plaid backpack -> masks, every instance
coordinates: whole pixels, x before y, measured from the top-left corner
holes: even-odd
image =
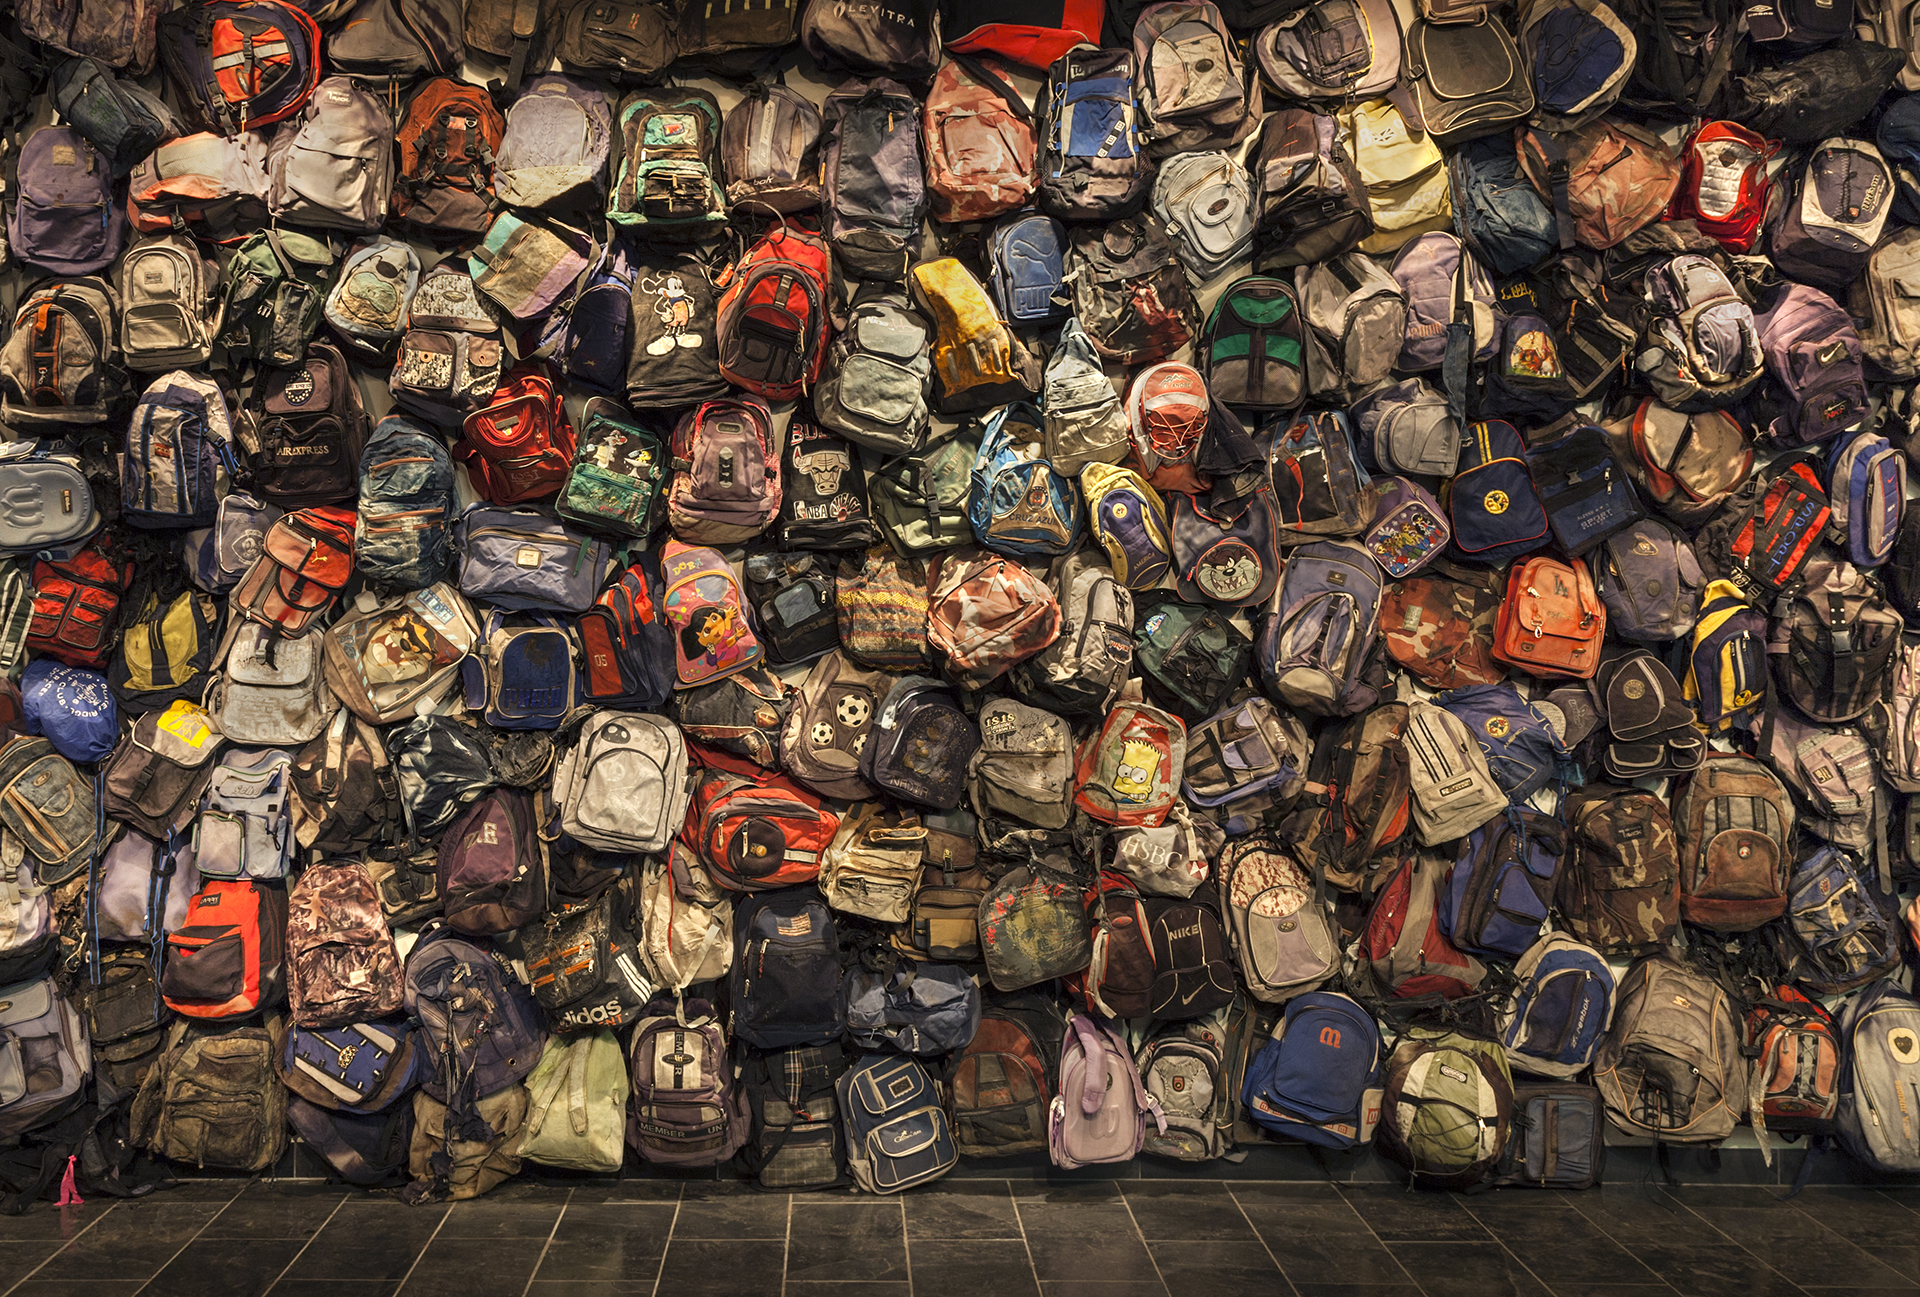
[[[1558,245],[1558,232],[1553,207],[1525,182],[1515,150],[1504,136],[1494,135],[1464,142],[1449,151],[1448,164],[1455,233],[1491,273],[1503,276],[1521,273],[1541,263]]]

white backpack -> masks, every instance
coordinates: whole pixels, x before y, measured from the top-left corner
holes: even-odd
[[[1059,341],[1044,370],[1041,399],[1045,428],[1044,454],[1061,474],[1076,475],[1089,463],[1120,463],[1130,447],[1130,426],[1123,403],[1103,367],[1095,346],[1077,319],[1069,318],[1062,328]]]
[[[326,685],[323,667],[324,633],[319,631],[289,638],[252,621],[236,621],[226,637],[223,670],[210,683],[206,705],[229,741],[250,746],[301,745],[323,733],[341,703]]]
[[[582,845],[613,852],[640,853],[663,851],[683,826],[691,797],[686,747],[678,727],[664,717],[648,714],[607,711],[594,713],[582,727],[577,743],[558,763],[553,782],[553,798],[560,809],[562,831]]]
[[[717,886],[694,852],[676,841],[666,856],[652,856],[643,864],[639,885],[639,917],[642,959],[650,976],[667,990],[678,991],[695,982],[710,981],[726,976],[731,966],[733,946],[733,903],[729,894]]]

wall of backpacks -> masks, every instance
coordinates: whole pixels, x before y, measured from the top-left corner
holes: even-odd
[[[266,1171],[298,1140],[342,1179],[423,1201],[473,1197],[526,1169],[725,1168],[768,1189],[911,1190],[971,1159],[1026,1155],[1065,1170],[1151,1158],[1199,1164],[1276,1142],[1383,1156],[1419,1188],[1589,1187],[1615,1145],[1835,1149],[1871,1173],[1920,1171],[1920,1126],[1881,1119],[1919,1086],[1920,511],[1905,507],[1920,413],[1920,53],[1892,3],[1381,0],[796,0],[754,7],[675,0],[15,0],[0,25],[7,263],[0,294],[0,1134],[32,1155],[0,1162],[8,1209],[62,1190],[132,1193],[162,1173]]]

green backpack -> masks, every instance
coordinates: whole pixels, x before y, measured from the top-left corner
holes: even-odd
[[[526,1123],[519,1144],[519,1156],[545,1166],[604,1174],[618,1171],[623,1163],[629,1081],[625,1053],[613,1032],[604,1030],[565,1037],[552,1037],[525,1083],[530,1097]]]
[[[219,342],[233,360],[253,359],[267,366],[290,367],[300,362],[321,321],[323,307],[334,276],[337,256],[329,243],[289,229],[267,230],[254,234],[241,243],[223,272],[224,322]]]
[[[1514,1105],[1512,1080],[1505,1052],[1497,1042],[1448,1031],[1414,1027],[1403,1037],[1389,1060],[1376,1146],[1381,1154],[1407,1169],[1417,1186],[1442,1189],[1467,1189],[1485,1182],[1497,1167],[1508,1141]]]
[[[893,546],[902,553],[911,554],[974,543],[969,514],[972,469],[979,450],[982,429],[980,424],[972,421],[916,452],[886,460],[872,474],[868,483],[871,508]]]
[[[1251,674],[1254,642],[1232,624],[1226,612],[1207,606],[1183,602],[1167,593],[1156,602],[1151,591],[1136,595],[1135,660],[1150,681],[1189,722],[1201,720],[1224,707],[1232,691]]]

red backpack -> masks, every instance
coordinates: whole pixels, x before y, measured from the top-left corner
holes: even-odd
[[[1830,1130],[1837,1103],[1841,1058],[1831,1015],[1820,1004],[1785,984],[1776,987],[1749,1010],[1744,1023],[1747,1051],[1755,1060],[1755,1071],[1764,1088],[1762,1110],[1754,1122],[1784,1133],[1824,1133]]]
[[[731,384],[770,400],[793,400],[818,381],[828,346],[831,261],[826,243],[817,235],[782,224],[761,238],[716,283],[723,290],[716,308],[720,374]]]
[[[810,883],[818,877],[821,856],[839,828],[839,816],[823,806],[819,798],[784,777],[758,770],[752,777],[723,769],[701,769],[680,841],[704,861],[715,884],[733,891],[757,892]]]
[[[1701,126],[1686,143],[1681,154],[1681,179],[1665,217],[1669,220],[1691,219],[1701,232],[1736,254],[1751,250],[1767,209],[1769,193],[1768,162],[1780,149],[1779,141],[1771,142],[1732,121],[1710,121]]]
[[[322,76],[321,29],[298,5],[280,0],[209,0],[164,15],[158,23],[158,48],[170,78],[207,124],[228,137],[291,117],[309,102]]]
[[[926,183],[935,220],[967,223],[1018,210],[1030,201],[1036,185],[1037,147],[1033,112],[998,62],[950,52],[937,71],[923,107]]]
[[[33,655],[51,657],[70,666],[104,669],[110,655],[121,602],[133,579],[133,572],[106,554],[102,548],[111,540],[104,532],[71,559],[36,562],[33,569],[33,604],[26,645]]]
[[[190,900],[183,926],[166,935],[166,954],[160,988],[166,1006],[185,1017],[220,1019],[249,1015],[280,1001],[285,992],[285,940],[289,910],[284,887],[240,879],[207,881]]]
[[[1470,994],[1487,975],[1479,961],[1459,951],[1440,929],[1437,920],[1437,900],[1450,868],[1447,860],[1427,853],[1413,853],[1401,864],[1375,898],[1359,938],[1356,961],[1361,976],[1383,994],[1406,998],[1437,994],[1449,1000]]]
[[[392,193],[392,217],[421,227],[448,232],[483,233],[491,223],[493,212],[493,163],[505,131],[504,118],[485,90],[452,77],[438,77],[424,83],[411,99],[396,131],[397,173]]]
[[[350,506],[326,505],[300,510],[276,520],[263,537],[260,556],[243,576],[230,597],[230,607],[251,620],[296,636],[323,621],[352,577],[356,512]]]
[[[1090,931],[1092,954],[1087,968],[1067,978],[1068,996],[1084,999],[1088,1012],[1109,1018],[1138,1018],[1150,1015],[1156,968],[1144,903],[1135,883],[1124,874],[1105,869],[1084,894],[1087,913],[1092,922]]]
[[[576,435],[564,411],[561,395],[548,368],[540,361],[522,361],[505,375],[490,404],[465,418],[462,439],[454,448],[453,456],[466,464],[477,488],[494,504],[510,505],[547,499],[557,494],[569,471],[576,451]]]

